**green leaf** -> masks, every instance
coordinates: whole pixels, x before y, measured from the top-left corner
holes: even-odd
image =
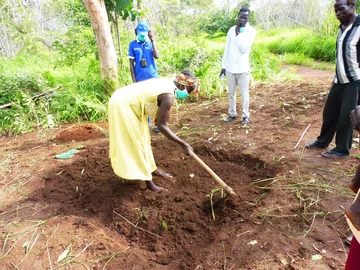
[[[131,0],[117,0],[116,3],[115,12],[119,12],[119,11],[127,9],[129,6],[130,8],[130,6],[132,2]]]
[[[162,227],[167,231],[168,231],[168,227],[166,221],[163,220],[162,223]]]
[[[319,254],[314,254],[316,255],[312,255],[311,258],[312,261],[316,261],[322,259],[322,256]]]
[[[132,12],[130,18],[131,21],[135,21],[136,17],[137,19],[137,14],[136,14]]]

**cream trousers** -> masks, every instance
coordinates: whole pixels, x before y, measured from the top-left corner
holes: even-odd
[[[242,73],[238,74],[232,74],[234,73],[227,72],[228,95],[229,103],[229,115],[232,116],[237,116],[236,105],[236,93],[237,85],[240,89],[240,90],[242,101],[242,118],[248,118],[250,117],[249,106],[249,80],[250,76],[249,72]]]

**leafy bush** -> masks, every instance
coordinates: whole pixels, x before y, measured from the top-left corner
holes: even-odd
[[[26,73],[21,74],[17,74],[13,76],[7,75],[0,75],[0,104],[5,104],[16,101],[16,97],[19,96],[19,92],[21,93],[20,96],[24,93],[26,95],[34,95],[42,91],[46,87],[46,83],[41,76],[34,75]]]
[[[37,128],[47,127],[47,118],[50,114],[56,123],[86,121],[101,121],[107,118],[107,103],[110,93],[106,94],[106,82],[100,79],[99,62],[93,55],[92,33],[86,33],[86,28],[84,33],[80,34],[75,32],[66,37],[57,51],[44,51],[41,56],[20,54],[12,59],[6,59],[0,63],[0,99],[2,104],[15,101],[15,105],[8,110],[0,110],[0,133],[15,134]],[[333,60],[335,53],[335,37],[328,36],[321,38],[308,30],[300,29],[259,31],[251,51],[251,73],[253,81],[286,80],[290,77],[280,67],[282,63],[313,65],[311,57],[318,59]],[[163,36],[157,40],[161,58],[156,61],[160,77],[172,77],[178,72],[185,69],[191,69],[201,80],[201,97],[210,98],[224,95],[226,87],[226,80],[220,80],[221,61],[225,45],[225,35],[209,36],[204,33],[194,36],[178,35],[175,39]],[[123,53],[120,59],[119,78],[121,87],[131,82],[127,53]],[[134,32],[121,29],[121,48],[127,48],[128,42],[134,38]],[[62,85],[61,89],[46,98],[32,100],[31,96]],[[84,46],[85,53],[81,52],[77,46]],[[54,64],[58,64],[57,69],[53,69]],[[282,59],[277,54],[282,54]],[[75,40],[71,40],[71,35]]]
[[[254,44],[251,55],[250,59],[252,72],[251,73],[255,81],[264,81],[276,78],[275,74],[280,73],[280,67],[281,63],[279,58],[275,56],[265,47],[261,45]]]
[[[43,128],[48,126],[48,117],[50,114],[55,123],[65,122],[94,121],[106,119],[107,111],[106,105],[108,98],[104,93],[104,82],[100,80],[95,80],[90,77],[83,79],[79,79],[69,83],[54,93],[34,100],[26,91],[16,91],[16,95],[15,104],[8,110],[0,110],[0,133],[11,135],[29,131],[35,128]]]
[[[50,108],[49,106],[50,113],[54,115],[54,119],[58,122],[94,121],[106,119],[106,106],[108,98],[104,90],[106,83],[102,80],[99,79],[97,74],[88,74],[87,76],[81,77],[71,78],[71,80],[63,80],[63,87],[57,92],[49,97]]]
[[[240,3],[234,8],[229,11],[227,6],[222,9],[216,9],[208,13],[204,13],[203,18],[200,20],[202,24],[199,24],[200,31],[204,32],[212,36],[213,36],[217,33],[222,33],[226,34],[231,27],[237,24],[238,20],[238,13],[241,7],[250,6],[250,4],[245,1]],[[256,14],[254,11],[251,11],[249,21],[251,25],[255,25],[256,19],[255,20]]]
[[[49,110],[49,105],[47,99],[41,98],[35,100],[28,94],[24,92],[17,92],[17,98],[14,105],[13,104],[9,110],[4,109],[0,110],[0,132],[4,134],[11,135],[33,130],[35,128],[41,128],[45,126],[47,122],[47,117]]]
[[[238,10],[234,9],[230,12],[227,11],[223,9],[224,10],[216,10],[209,14],[207,14],[207,20],[203,20],[204,23],[200,25],[200,30],[211,35],[213,35],[218,32],[227,33],[230,28],[237,23],[237,16]]]
[[[82,57],[86,57],[91,54],[95,57],[97,51],[95,38],[93,32],[91,28],[83,28],[73,27],[67,32],[65,41],[61,42],[62,41],[57,40],[53,42],[52,47],[55,51],[57,51],[59,56],[56,63],[55,68],[62,66],[72,66],[79,61]]]

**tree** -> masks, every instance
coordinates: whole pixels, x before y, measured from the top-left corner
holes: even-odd
[[[118,86],[118,76],[117,61],[117,57],[112,37],[106,8],[104,0],[84,0],[85,6],[90,18],[91,24],[93,28],[96,40],[98,50],[100,66],[100,72],[101,78],[103,78],[108,85],[107,89],[111,91],[111,90],[115,90]]]
[[[49,47],[59,33],[64,33],[68,27],[68,23],[71,18],[71,8],[69,8],[69,2],[74,0],[65,0],[61,1],[51,0],[34,0],[30,1],[18,0],[0,0],[0,55],[6,58],[14,57],[20,52],[32,54],[43,51],[44,46]]]
[[[120,18],[125,21],[128,17],[133,22],[136,18],[140,18],[145,15],[144,11],[141,4],[143,0],[137,0],[137,5],[136,3],[137,8],[134,8],[134,3],[135,5],[136,0],[105,0],[105,3],[109,20],[112,24],[115,32],[115,37],[117,42],[120,59],[122,58],[122,53],[120,40],[119,23]]]
[[[89,15],[91,23],[95,36],[97,45],[100,64],[100,74],[107,84],[106,88],[110,91],[114,90],[119,86],[118,77],[117,58],[110,25],[110,21],[114,23],[117,38],[119,41],[118,20],[119,16],[125,21],[129,16],[133,21],[143,11],[132,8],[133,0],[84,0],[84,4]],[[121,55],[121,48],[120,53]]]
[[[333,0],[319,0],[315,1],[311,0],[270,0],[266,1],[260,0],[252,0],[251,3],[256,13],[257,25],[265,29],[284,27],[301,26],[314,30],[314,32],[319,33],[327,21],[329,14],[334,14],[333,9]]]

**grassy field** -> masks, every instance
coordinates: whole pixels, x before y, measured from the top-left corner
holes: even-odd
[[[106,105],[109,97],[105,90],[105,84],[99,77],[99,63],[96,56],[96,48],[91,35],[81,34],[69,42],[64,42],[67,46],[56,44],[50,48],[37,49],[32,53],[21,53],[10,59],[4,59],[0,64],[0,104],[14,103],[13,105],[0,110],[0,134],[17,134],[37,128],[45,128],[48,124],[49,117],[57,123],[106,120]],[[284,30],[259,31],[253,46],[251,56],[252,75],[251,82],[276,82],[292,80],[294,76],[292,69],[282,70],[282,64],[302,65],[320,69],[333,69],[335,42],[333,37],[322,38],[307,29],[282,29]],[[201,79],[202,87],[201,95],[209,99],[223,95],[226,88],[226,82],[218,78],[221,68],[221,60],[225,44],[226,36],[220,33],[212,36],[204,34],[194,37],[178,37],[175,42],[161,35],[157,38],[158,46],[161,56],[157,63],[159,74],[163,77],[171,77],[179,71],[185,69],[190,69]],[[128,85],[131,81],[126,50],[129,42],[133,37],[133,33],[124,32],[121,46],[122,50],[122,56],[119,60],[119,71],[120,85]],[[56,88],[57,90],[35,100],[31,97],[41,93],[46,93]]]

